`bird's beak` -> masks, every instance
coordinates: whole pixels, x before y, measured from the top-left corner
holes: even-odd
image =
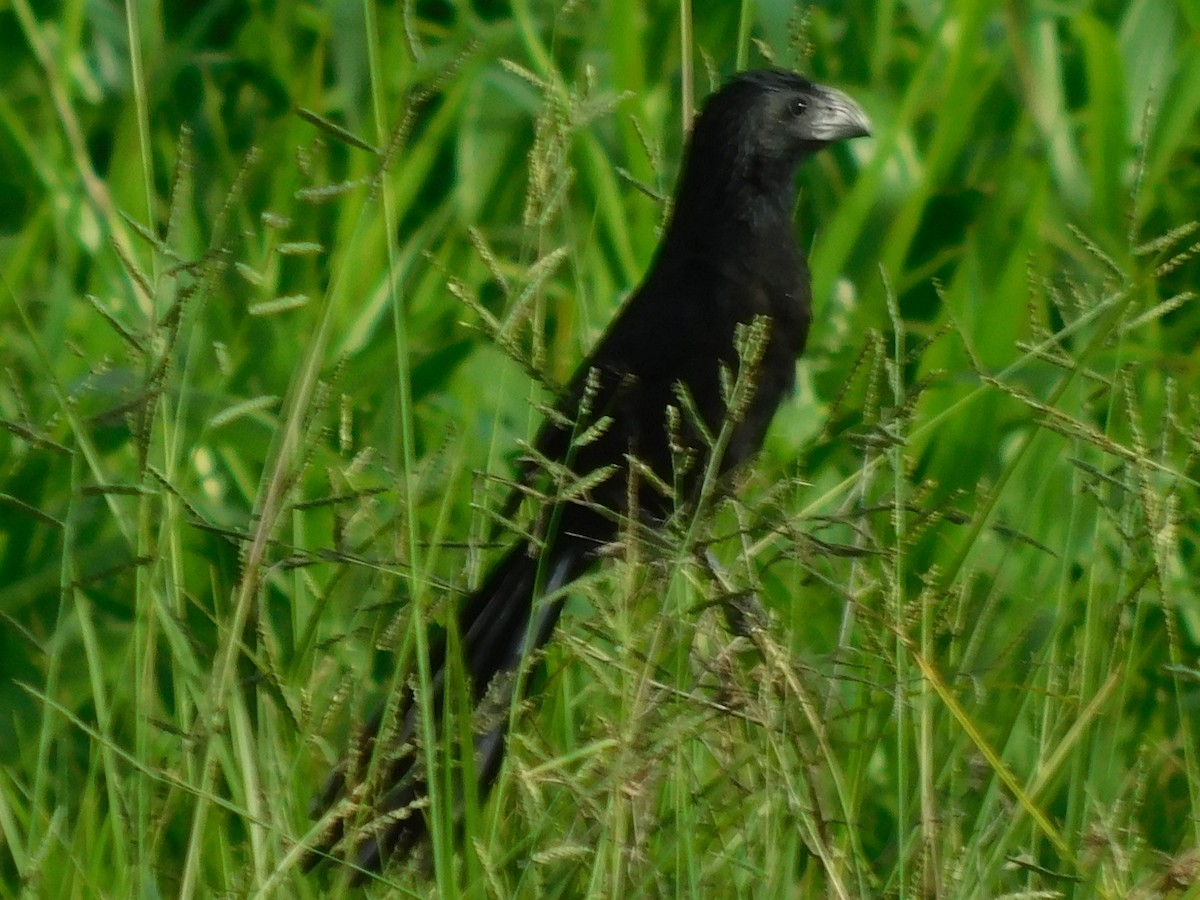
[[[813,95],[816,101],[809,110],[808,125],[813,139],[827,143],[871,135],[871,123],[863,109],[846,94],[836,89],[820,85],[814,85]]]

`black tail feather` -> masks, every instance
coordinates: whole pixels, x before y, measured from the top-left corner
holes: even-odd
[[[472,705],[478,710],[486,699],[485,720],[476,736],[475,770],[480,794],[486,793],[498,775],[503,758],[509,705],[514,698],[515,676],[526,654],[544,646],[554,631],[564,600],[553,596],[582,573],[594,556],[595,541],[563,536],[536,557],[525,544],[513,548],[494,566],[484,584],[464,603],[458,623],[464,666],[469,679]],[[358,867],[370,871],[379,870],[389,859],[405,857],[426,835],[427,823],[421,808],[427,795],[426,777],[419,750],[420,726],[416,696],[408,692],[394,718],[394,735],[381,734],[388,717],[378,712],[365,726],[356,750],[333,771],[315,805],[315,814],[325,812],[354,793],[362,793],[371,810],[364,828],[354,824],[365,819],[353,802],[336,818],[317,851],[305,861],[309,868],[348,839],[347,850]],[[445,698],[447,648],[444,637],[434,642],[429,651],[432,671],[432,708],[439,725]],[[457,819],[462,796],[453,799]],[[361,792],[356,788],[363,781],[370,781]]]

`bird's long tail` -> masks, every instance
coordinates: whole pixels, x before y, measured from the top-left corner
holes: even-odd
[[[553,546],[534,556],[524,543],[513,548],[493,567],[483,585],[463,604],[458,623],[464,670],[469,679],[475,726],[475,769],[481,795],[487,791],[498,774],[504,751],[508,712],[521,659],[550,640],[564,601],[556,595],[586,569],[595,552],[595,541],[560,534]],[[310,864],[314,864],[348,836],[352,860],[363,870],[379,870],[388,859],[404,857],[426,834],[426,822],[420,808],[428,792],[422,754],[418,748],[421,729],[415,696],[407,692],[385,736],[380,731],[388,717],[379,712],[367,723],[357,750],[335,769],[314,806],[320,814],[352,795],[344,814],[338,815]],[[447,647],[442,639],[429,648],[432,678],[431,709],[438,725],[444,705]],[[461,811],[461,796],[450,798],[456,817]],[[369,806],[369,814],[363,815],[362,804]],[[360,829],[351,823],[366,822]]]

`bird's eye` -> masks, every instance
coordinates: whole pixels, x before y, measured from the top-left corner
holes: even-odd
[[[806,99],[797,97],[791,100],[789,109],[792,115],[796,117],[802,116],[808,110],[808,102]]]

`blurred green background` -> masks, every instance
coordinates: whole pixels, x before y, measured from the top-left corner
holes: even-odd
[[[755,647],[729,634],[711,607],[725,587],[690,569],[678,577],[617,561],[579,587],[492,802],[470,811],[462,850],[440,841],[429,865],[396,869],[379,892],[540,896],[1200,896],[1200,608],[1197,604],[1197,222],[1200,187],[1200,1],[668,3],[61,3],[12,0],[0,19],[0,896],[325,895],[347,890],[337,867],[302,876],[297,865],[315,786],[411,652],[414,602],[435,619],[486,570],[511,468],[551,386],[565,380],[650,263],[693,109],[732,71],[774,63],[846,90],[869,111],[875,136],[819,155],[801,173],[796,237],[812,259],[816,320],[794,398],[781,410],[755,473],[708,527],[735,590],[754,590],[770,616]]]

